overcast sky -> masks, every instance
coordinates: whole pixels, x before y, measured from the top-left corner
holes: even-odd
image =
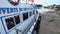
[[[56,4],[60,4],[60,0],[35,0],[36,5],[37,4],[41,4],[45,6],[48,5]]]

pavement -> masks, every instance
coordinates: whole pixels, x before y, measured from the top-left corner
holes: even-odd
[[[59,15],[55,13],[44,13],[42,16],[41,24],[40,25],[39,34],[60,34],[60,15]]]

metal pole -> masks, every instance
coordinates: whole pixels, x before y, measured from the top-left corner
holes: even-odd
[[[27,4],[27,0],[26,0],[26,4]]]

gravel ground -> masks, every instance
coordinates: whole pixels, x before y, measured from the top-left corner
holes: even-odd
[[[58,15],[55,13],[45,13],[42,15],[41,26],[40,24],[39,34],[60,34],[60,15]]]

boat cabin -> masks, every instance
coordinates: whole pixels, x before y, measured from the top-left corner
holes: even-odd
[[[19,3],[19,5],[15,6],[11,4],[6,0],[2,1],[4,0],[0,0],[0,34],[27,34],[27,32],[31,30],[29,29],[33,26],[34,26],[35,19],[36,21],[38,18],[38,12],[36,12],[36,10],[34,6],[34,5],[25,4]],[[36,18],[36,16],[37,16],[37,17]],[[36,24],[36,23],[35,22],[35,24]]]

